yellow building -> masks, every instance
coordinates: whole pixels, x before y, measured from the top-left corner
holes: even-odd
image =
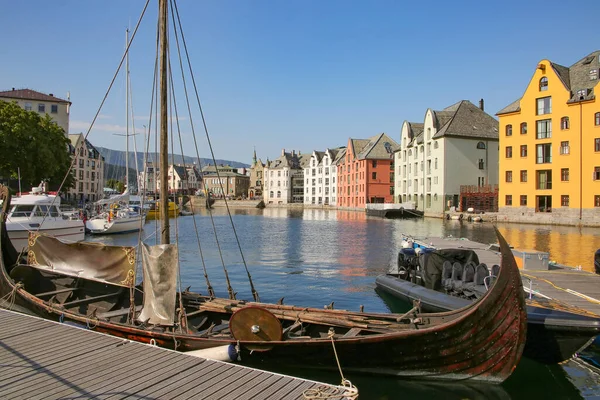
[[[594,94],[598,85],[600,65],[600,51],[594,51],[568,68],[545,59],[540,61],[522,97],[498,112],[500,127],[500,150],[499,165],[500,177],[499,220],[538,223],[586,225],[600,226],[600,102]]]

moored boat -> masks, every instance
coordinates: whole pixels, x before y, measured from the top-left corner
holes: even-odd
[[[7,218],[6,225],[9,237],[16,249],[20,251],[27,248],[28,233],[32,231],[42,232],[68,242],[75,242],[83,240],[85,234],[84,223],[78,213],[69,215],[61,211],[61,198],[56,195],[45,193],[41,187],[33,188],[31,193],[15,197],[11,200],[12,204],[11,209],[7,210]]]
[[[390,269],[389,273],[376,278],[377,288],[410,304],[414,301],[420,301],[423,311],[434,312],[441,312],[458,309],[467,306],[483,296],[497,273],[498,266],[480,263],[477,255],[472,249],[462,249],[455,243],[456,248],[435,249],[423,241],[405,238],[405,243],[412,243],[400,250],[397,264]],[[519,295],[526,298],[528,321],[527,339],[524,355],[539,362],[550,364],[558,363],[568,359],[587,346],[594,337],[600,333],[600,316],[587,311],[547,297],[535,292],[527,293],[523,292]],[[464,240],[459,245],[465,245]]]

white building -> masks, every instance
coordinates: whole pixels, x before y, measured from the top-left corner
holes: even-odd
[[[286,153],[284,148],[280,157],[272,161],[267,160],[264,170],[264,190],[263,197],[266,204],[276,204],[303,203],[304,192],[303,177],[304,168],[310,157],[294,151]]]
[[[47,113],[64,131],[66,136],[69,132],[69,119],[71,102],[54,96],[53,94],[45,94],[29,89],[18,89],[12,88],[12,90],[4,91],[0,91],[0,100],[7,101],[15,101],[22,108],[28,111],[33,111],[38,112],[43,118]]]
[[[404,121],[401,132],[401,149],[395,154],[396,174],[395,191],[397,195],[395,201],[400,203],[411,202],[427,214],[438,215],[460,204],[460,185],[482,186],[498,184],[498,153],[499,146],[498,121],[483,111],[483,99],[479,108],[468,101],[464,100],[440,111],[427,109],[423,124]]]
[[[337,166],[338,162],[345,153],[345,147],[340,148],[327,149],[323,152],[313,151],[307,166],[304,169],[304,204],[311,205],[329,205],[336,206]]]
[[[168,170],[168,189],[169,193],[177,193],[194,194],[198,189],[202,188],[202,177],[195,165],[174,165],[170,164]],[[138,178],[138,185],[140,192],[145,189],[146,194],[160,193],[160,183],[159,170],[152,162],[148,162],[144,170],[139,173]]]

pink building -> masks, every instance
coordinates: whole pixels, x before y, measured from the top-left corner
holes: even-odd
[[[345,157],[338,164],[338,207],[365,208],[367,203],[394,203],[394,152],[400,149],[400,145],[383,133],[367,139],[349,139]]]

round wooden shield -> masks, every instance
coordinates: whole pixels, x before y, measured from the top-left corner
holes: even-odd
[[[282,330],[281,323],[273,313],[261,307],[249,306],[241,309],[237,311],[231,316],[229,324],[230,330],[234,338],[242,342],[261,342],[280,341],[282,338]],[[245,345],[249,350],[260,351],[266,351],[271,349],[271,347],[262,345],[253,346],[251,345]]]

